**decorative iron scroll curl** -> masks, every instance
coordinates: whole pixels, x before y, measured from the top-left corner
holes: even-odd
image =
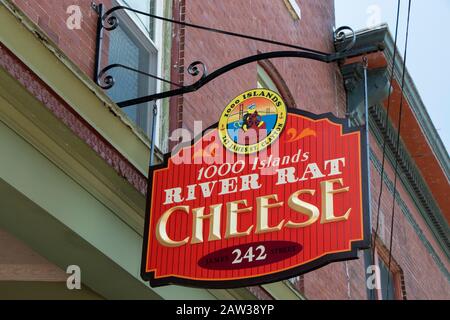
[[[149,16],[149,14],[145,12],[141,11],[125,6],[117,6],[110,9],[103,14],[101,18],[102,23],[102,27],[106,30],[110,31],[114,30],[118,27],[119,23],[119,20],[116,15],[113,15],[113,13],[119,10],[125,10],[133,12],[137,14],[145,15]]]
[[[106,90],[110,89],[115,85],[115,81],[113,76],[106,74],[112,69],[120,68],[143,75],[150,77],[175,86],[181,88],[182,86],[178,84],[159,77],[128,66],[120,64],[111,64],[100,71],[98,76],[97,83],[102,89]],[[207,69],[203,66],[205,71]],[[198,62],[198,63],[202,64],[204,63]],[[197,69],[197,75],[199,72]]]
[[[121,64],[112,64],[102,69],[98,74],[96,83],[102,88],[106,90],[110,89],[116,84],[113,76],[107,74],[108,71],[114,68],[121,68],[141,74],[173,85],[181,89],[183,86],[156,76]],[[119,10],[125,10],[144,15],[149,16],[170,22],[176,22],[169,19],[154,16],[145,12],[124,6],[118,6],[112,8],[104,13],[101,17],[101,28],[108,31],[114,31],[119,25],[119,19],[114,13]],[[198,76],[201,72],[201,77],[196,83],[207,77],[208,73],[206,65],[200,61],[195,61],[189,65],[187,71],[192,77]]]
[[[201,79],[203,79],[207,77],[208,75],[208,71],[206,66],[203,62],[199,61],[194,61],[196,62],[191,63],[188,68],[187,70],[190,75],[196,77],[194,76],[198,76],[202,71]],[[202,70],[201,72],[198,67],[199,66],[201,66]]]
[[[112,66],[107,66],[109,67],[102,69],[98,75],[97,82],[97,83],[102,89],[106,90],[110,89],[114,86],[115,82],[115,80],[113,76],[109,75],[106,74]]]
[[[114,15],[107,17],[109,16],[104,15],[102,21],[102,26],[105,30],[110,31],[112,31],[116,29],[119,25],[119,19],[115,16]]]
[[[350,34],[351,40],[345,47],[339,50],[339,52],[346,52],[352,49],[354,46],[356,42],[356,34],[354,30],[348,26],[344,26],[340,27],[334,31],[334,39],[336,43],[343,43],[348,38],[348,34]],[[349,33],[345,32],[349,30]]]
[[[179,95],[195,91],[213,80],[230,71],[243,65],[261,60],[279,58],[300,58],[316,60],[326,63],[338,61],[343,59],[382,50],[379,46],[369,46],[361,48],[353,49],[356,42],[356,35],[352,28],[345,26],[336,29],[334,33],[334,39],[336,43],[343,44],[343,48],[333,53],[327,53],[312,49],[268,39],[213,28],[205,26],[198,25],[154,15],[124,6],[116,6],[104,12],[102,3],[95,8],[99,15],[97,33],[96,67],[95,78],[98,85],[104,89],[111,89],[115,84],[114,77],[107,72],[114,68],[121,68],[153,78],[172,85],[177,88],[168,91],[156,93],[146,96],[119,102],[117,102],[118,106],[123,108],[129,106]],[[209,73],[205,64],[200,61],[196,61],[190,64],[187,70],[188,74],[194,77],[201,76],[191,84],[181,85],[145,72],[120,64],[113,64],[106,67],[99,71],[100,67],[101,50],[103,37],[102,30],[113,31],[119,26],[119,20],[115,13],[117,10],[124,10],[151,17],[165,22],[178,24],[188,27],[235,37],[244,38],[248,40],[263,42],[294,49],[296,51],[277,51],[262,53],[240,59],[233,62]]]

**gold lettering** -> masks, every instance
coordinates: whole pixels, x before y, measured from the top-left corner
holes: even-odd
[[[183,241],[175,241],[170,238],[167,233],[167,222],[170,217],[173,213],[177,211],[181,211],[189,214],[189,206],[176,206],[166,211],[161,217],[157,224],[156,229],[156,237],[159,242],[163,245],[169,247],[178,247],[188,243],[190,237],[186,237]]]
[[[299,228],[308,226],[314,223],[318,220],[320,214],[319,209],[315,206],[299,199],[299,195],[303,194],[307,194],[314,195],[316,190],[308,189],[304,189],[296,192],[291,195],[288,201],[288,206],[295,211],[306,215],[310,218],[306,221],[301,223],[291,222],[293,221],[288,221],[285,226],[289,228]]]
[[[343,178],[331,180],[321,182],[321,190],[322,196],[321,194],[322,204],[322,213],[321,222],[322,224],[347,220],[349,215],[351,211],[350,207],[345,214],[341,216],[337,217],[334,214],[334,210],[333,199],[334,195],[340,193],[347,192],[351,189],[349,187],[345,187],[340,189],[333,189],[334,183],[338,183],[343,187]]]
[[[208,241],[213,241],[221,239],[220,228],[220,220],[222,204],[210,205],[210,214],[204,216],[204,207],[198,208],[192,210],[193,214],[193,222],[192,239],[191,243],[194,244],[203,242],[203,222],[206,218],[210,220],[209,234]]]
[[[275,194],[269,195],[256,198],[257,204],[257,225],[255,233],[258,234],[270,232],[277,231],[281,230],[283,226],[285,220],[283,220],[275,227],[269,227],[268,216],[268,209],[274,208],[278,208],[283,206],[283,202],[279,202],[271,204],[269,204],[269,200],[273,200],[278,201],[278,196]]]
[[[252,230],[254,226],[250,226],[245,232],[238,232],[238,214],[243,213],[251,212],[253,207],[238,209],[239,204],[243,204],[243,205],[247,206],[247,200],[238,200],[240,201],[227,202],[227,224],[225,238],[230,238],[244,236],[249,235]]]

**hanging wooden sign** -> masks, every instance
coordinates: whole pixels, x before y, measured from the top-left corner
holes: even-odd
[[[369,247],[367,186],[363,183],[367,174],[366,146],[364,128],[349,128],[346,120],[335,118],[331,113],[318,115],[294,109],[287,109],[279,94],[265,89],[254,89],[239,95],[225,109],[218,123],[207,130],[199,137],[166,157],[163,164],[150,168],[141,276],[153,286],[177,284],[209,288],[231,288],[273,282],[299,275],[332,262],[357,258],[357,250]]]

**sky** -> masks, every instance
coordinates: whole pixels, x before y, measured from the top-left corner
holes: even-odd
[[[436,129],[448,152],[450,147],[450,28],[450,0],[412,0],[408,46],[406,66],[416,86]],[[335,0],[336,14],[336,26],[348,25],[355,30],[366,28],[386,21],[393,36],[395,32],[397,5],[397,0]],[[403,57],[405,40],[408,0],[402,0],[399,27],[398,47]]]

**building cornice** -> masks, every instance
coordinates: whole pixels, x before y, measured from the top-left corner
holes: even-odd
[[[410,74],[406,67],[405,78],[405,83],[404,94],[429,145],[445,174],[447,181],[450,181],[450,157],[431,119],[421,98]],[[353,48],[356,49],[376,44],[379,48],[384,48],[384,53],[387,69],[392,71],[392,66],[394,47],[394,41],[386,24],[382,24],[376,27],[368,29],[363,29],[356,32],[356,42]],[[403,59],[399,53],[396,56],[394,72],[394,79],[401,84],[403,64]],[[349,35],[347,40],[336,44],[337,50],[345,46],[352,40]]]
[[[421,170],[416,163],[404,141],[406,130],[402,130],[398,155],[396,157],[396,141],[397,131],[392,123],[392,116],[394,112],[391,112],[389,120],[385,123],[386,113],[382,104],[389,94],[389,64],[385,61],[392,61],[393,51],[393,42],[386,25],[382,25],[374,29],[368,29],[357,32],[357,40],[355,46],[366,46],[374,43],[385,47],[384,56],[374,57],[376,68],[371,69],[369,64],[368,77],[370,115],[370,128],[381,148],[385,139],[387,146],[387,158],[393,168],[398,160],[399,166],[400,178],[405,188],[448,259],[450,255],[449,227],[444,213],[425,179]],[[426,109],[408,72],[406,70],[404,93],[405,99],[421,131],[424,141],[433,152],[432,156],[437,159],[436,166],[441,168],[443,174],[447,176],[444,181],[448,181],[448,168],[449,164],[448,155],[427,113]],[[341,67],[348,96],[348,114],[356,124],[364,124],[364,99],[361,63],[351,61]],[[399,83],[401,78],[401,73],[403,62],[398,54],[395,63],[394,82]],[[401,92],[391,92],[397,94]],[[448,188],[448,184],[444,186]]]
[[[375,105],[370,108],[370,128],[376,139],[376,140],[381,149],[384,141],[386,141],[387,148],[387,158],[393,167],[398,160],[400,172],[400,178],[405,188],[410,194],[413,201],[446,255],[450,260],[450,242],[449,237],[450,233],[450,229],[426,184],[421,175],[402,142],[400,142],[398,155],[395,156],[396,131],[393,127],[391,123],[385,123],[385,110],[379,105]]]
[[[445,174],[448,183],[450,183],[450,157],[426,109],[425,105],[411,76],[406,66],[404,95],[410,106],[423,132],[424,137],[427,139],[429,145]],[[391,71],[392,67],[394,45],[394,41],[390,33],[387,30],[385,39],[386,47],[384,51],[388,65],[388,67]],[[403,63],[403,59],[400,55],[396,55],[396,58],[394,70],[394,79],[401,84]]]

